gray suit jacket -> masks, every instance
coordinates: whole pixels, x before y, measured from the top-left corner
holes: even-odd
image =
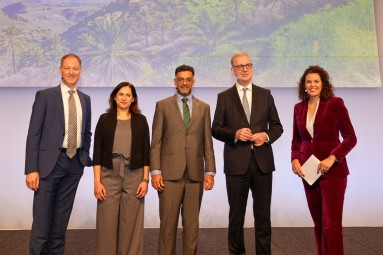
[[[188,173],[188,177],[192,180],[199,182],[203,182],[205,172],[215,172],[215,162],[211,130],[211,124],[210,109],[209,105],[194,97],[192,99],[192,114],[190,123],[188,129],[185,129],[181,113],[177,101],[177,96],[175,95],[157,102],[152,127],[152,139],[150,155],[150,165],[152,170],[161,170],[162,175],[164,180],[178,180],[182,178],[187,167]]]
[[[38,171],[41,178],[47,177],[54,167],[58,159],[63,142],[65,133],[65,122],[63,102],[60,85],[55,87],[37,91],[33,106],[27,138],[26,147],[25,174]],[[80,162],[85,166],[91,166],[91,160],[89,156],[89,151],[91,140],[91,110],[90,97],[77,89],[82,108],[82,112],[81,147],[79,153]]]

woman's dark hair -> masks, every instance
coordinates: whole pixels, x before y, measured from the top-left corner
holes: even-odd
[[[317,73],[320,77],[322,82],[322,90],[320,96],[321,98],[326,100],[333,97],[334,95],[332,82],[331,84],[330,80],[329,75],[327,71],[321,67],[316,65],[317,66],[310,66],[305,70],[298,83],[298,95],[299,99],[304,100],[308,99],[310,97],[309,96],[305,90],[306,90],[305,85],[306,76],[309,74],[313,73]]]
[[[134,100],[131,104],[129,108],[130,113],[132,114],[136,114],[141,113],[141,112],[138,106],[138,99],[135,87],[134,86],[134,85],[128,82],[121,82],[114,88],[110,95],[109,100],[109,107],[107,110],[108,113],[116,113],[117,111],[117,105],[115,99],[115,97],[121,88],[125,87],[129,87],[131,89],[133,98]]]

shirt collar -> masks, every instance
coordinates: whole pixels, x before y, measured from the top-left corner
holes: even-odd
[[[252,89],[252,83],[249,83],[246,87],[241,85],[237,83],[236,82],[236,87],[238,92],[242,91],[244,89],[242,88],[247,88],[249,92],[250,91],[251,93]]]
[[[64,93],[68,93],[68,92],[73,89],[71,89],[62,82],[61,81],[60,88],[61,86],[61,91],[64,95]],[[76,86],[73,90],[77,93],[77,88]]]
[[[181,95],[177,93],[176,92],[177,100],[181,102],[182,102],[182,99],[185,98]],[[191,94],[186,97],[190,103],[191,101],[192,103],[192,94]]]

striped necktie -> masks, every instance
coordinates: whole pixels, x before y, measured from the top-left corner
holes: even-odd
[[[190,112],[189,107],[187,103],[188,99],[185,97],[182,99],[183,103],[183,118],[185,129],[187,129],[189,125],[190,121]]]

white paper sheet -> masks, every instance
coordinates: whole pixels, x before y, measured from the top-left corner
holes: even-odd
[[[320,160],[313,155],[310,156],[310,157],[302,166],[303,171],[305,176],[301,178],[305,179],[308,184],[311,185],[320,177],[322,173],[321,172],[317,173],[318,166],[320,162]]]

